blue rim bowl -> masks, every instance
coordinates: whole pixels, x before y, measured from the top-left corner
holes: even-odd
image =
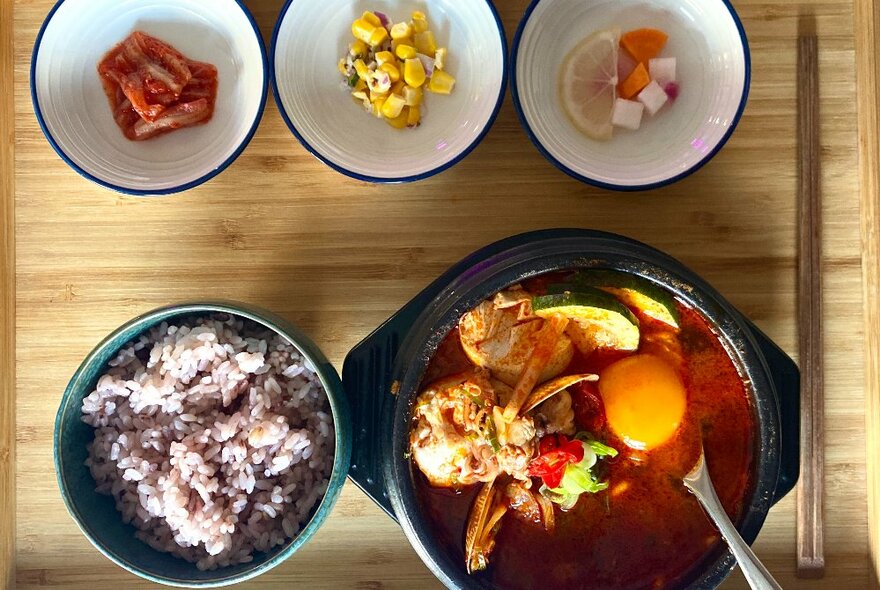
[[[176,181],[180,183],[168,186],[146,187],[129,186],[117,180],[111,180],[103,176],[98,168],[103,165],[120,165],[124,157],[131,170],[124,171],[131,177],[139,180],[138,175],[144,175],[143,170],[137,168],[139,163],[136,156],[120,157],[119,148],[121,142],[133,143],[123,139],[115,125],[102,90],[98,100],[95,89],[100,87],[94,68],[101,55],[131,32],[131,27],[114,32],[112,38],[106,39],[110,33],[91,30],[86,32],[70,30],[57,32],[67,38],[73,36],[88,39],[93,43],[104,42],[103,46],[95,48],[98,52],[94,63],[78,63],[75,68],[76,74],[86,79],[93,72],[95,88],[74,88],[72,94],[87,95],[91,103],[79,106],[84,110],[101,109],[108,111],[94,117],[85,117],[79,114],[66,118],[65,124],[74,125],[82,119],[82,129],[95,128],[94,121],[114,125],[112,130],[103,130],[90,138],[107,144],[97,147],[91,146],[86,152],[102,148],[109,154],[102,157],[88,156],[93,160],[90,165],[83,162],[81,156],[72,154],[70,146],[65,147],[65,141],[54,135],[42,100],[38,82],[44,41],[58,13],[67,2],[73,2],[78,0],[58,0],[46,17],[37,35],[32,52],[30,71],[30,90],[32,103],[37,121],[48,142],[65,163],[83,177],[101,186],[123,194],[135,196],[162,196],[183,192],[207,182],[225,170],[240,156],[255,134],[263,115],[268,94],[269,72],[266,48],[257,24],[252,15],[242,0],[233,0],[240,12],[240,27],[252,34],[259,50],[260,71],[259,98],[253,113],[253,118],[246,132],[231,141],[232,151],[222,150],[229,155],[219,155],[213,163],[199,166],[201,170],[196,178]],[[111,9],[129,7],[132,11],[146,10],[150,7],[105,0],[107,10],[103,10],[99,23],[106,23],[110,27],[118,25]],[[145,148],[145,157],[155,154],[164,159],[169,159],[161,154],[168,144],[158,147]],[[220,94],[218,98],[218,109],[214,119],[221,117],[220,106],[224,90],[224,76],[221,68]],[[70,83],[59,76],[57,71],[52,71],[52,84]],[[144,143],[152,144],[180,136],[180,132]],[[212,126],[222,132],[223,124],[213,119],[206,127]],[[179,39],[197,46],[201,41],[187,40],[185,32]],[[210,138],[200,139],[198,145],[208,145]],[[229,63],[233,64],[242,60],[230,58]],[[193,135],[185,138],[189,144],[193,141]],[[174,45],[176,40],[163,38]],[[230,45],[234,42],[227,38],[225,44]],[[83,26],[94,26],[93,21]],[[227,37],[235,37],[234,33],[229,33]],[[74,52],[62,51],[67,55]]]
[[[264,573],[285,561],[315,534],[331,512],[347,476],[351,454],[351,421],[349,408],[338,373],[318,348],[301,332],[283,319],[267,311],[240,303],[200,302],[163,307],[134,318],[105,338],[86,358],[73,376],[63,395],[55,422],[53,442],[56,474],[61,495],[69,512],[85,536],[106,557],[124,569],[149,581],[171,586],[190,588],[214,588],[239,583]],[[124,524],[112,498],[96,493],[94,480],[84,462],[87,456],[87,443],[93,439],[94,428],[81,421],[81,401],[92,391],[108,363],[124,345],[163,321],[214,313],[225,313],[255,322],[277,333],[295,345],[314,366],[328,395],[335,426],[335,454],[332,472],[326,493],[314,510],[311,518],[294,539],[268,552],[255,553],[253,562],[201,572],[195,565],[177,557],[153,549],[136,538],[134,526]]]
[[[286,0],[274,28],[270,51],[270,61],[273,96],[283,119],[292,133],[308,152],[335,171],[359,181],[383,184],[399,184],[424,180],[449,169],[461,161],[477,147],[492,127],[501,108],[507,87],[508,65],[507,42],[502,22],[492,0],[447,1],[439,12],[472,10],[476,7],[488,8],[494,21],[493,44],[497,41],[500,48],[500,80],[492,109],[488,116],[475,122],[465,115],[453,123],[445,121],[445,129],[470,127],[472,140],[460,146],[452,157],[430,169],[411,172],[396,170],[383,175],[352,169],[353,163],[344,161],[359,149],[363,151],[379,151],[378,160],[395,158],[381,150],[400,137],[384,137],[379,134],[387,132],[401,133],[355,109],[347,97],[340,96],[336,115],[319,122],[313,121],[310,113],[299,115],[292,113],[285,102],[285,88],[293,85],[284,83],[287,63],[279,64],[279,44],[283,45],[280,53],[288,55],[282,34],[285,27],[306,26],[301,23],[326,22],[326,19],[287,19],[288,14],[293,7],[308,6],[306,1]],[[308,76],[310,81],[316,78],[315,72],[334,71],[338,54],[352,39],[349,30],[351,20],[365,10],[385,10],[393,20],[409,13],[398,9],[396,0],[359,0],[338,2],[346,7],[345,26],[332,33],[333,56],[315,56],[314,44],[307,39],[303,42],[302,35],[314,34],[317,40],[330,38],[308,26],[297,37],[297,58],[315,58],[311,63],[316,68]],[[344,137],[341,129],[334,141],[326,140],[323,148],[309,138],[308,127],[317,129],[337,123],[339,115],[351,121],[348,136]],[[450,97],[431,96],[423,125],[430,125],[432,118],[439,116],[438,103]],[[426,10],[429,20],[433,18],[427,0],[403,3],[408,7]],[[458,59],[457,51],[464,52],[468,47],[454,46],[450,41],[449,58],[451,63]],[[313,3],[333,16],[341,13],[330,6],[333,2]],[[360,146],[354,145],[347,151],[340,147],[342,141],[360,142]],[[447,141],[438,135],[437,150],[446,149]],[[465,91],[460,78],[453,95]],[[318,88],[315,95],[326,93],[326,88]],[[416,138],[425,129],[411,131]],[[332,89],[332,95],[337,93],[336,83]],[[455,75],[454,67],[449,70]],[[472,69],[479,64],[471,64]]]
[[[735,51],[742,51],[742,92],[730,113],[725,113],[721,118],[726,130],[707,144],[698,137],[686,137],[692,146],[685,146],[685,151],[691,147],[700,153],[699,158],[650,180],[635,182],[614,181],[579,169],[571,164],[570,157],[567,164],[553,152],[571,154],[570,146],[560,150],[556,137],[541,139],[526,113],[523,82],[517,71],[522,51],[524,33],[532,21],[539,6],[543,9],[555,3],[561,4],[560,0],[532,0],[519,24],[514,38],[510,63],[511,92],[518,118],[527,135],[540,153],[556,167],[577,180],[603,189],[626,192],[652,190],[678,182],[696,172],[711,160],[727,142],[740,122],[748,100],[751,78],[751,59],[748,41],[742,22],[729,0],[706,0],[702,3],[690,0],[698,6],[712,6],[717,13],[727,15],[723,26],[728,29],[730,39],[736,39]],[[632,16],[632,28],[640,26],[659,26],[651,18],[642,14]],[[657,8],[651,5],[674,5],[673,1],[635,0],[629,4],[637,4],[652,9]],[[628,10],[621,4],[605,3],[598,12],[609,12],[606,7],[620,7],[621,12]],[[651,146],[664,155],[670,153],[671,145]],[[627,147],[637,146],[645,142],[633,134]],[[601,27],[591,19],[592,27],[582,30],[581,36]],[[579,21],[569,15],[566,22],[570,29]],[[619,161],[625,155],[625,150],[621,150],[610,159]],[[695,19],[708,17],[689,13],[685,18]],[[566,33],[558,30],[557,39],[565,39]],[[534,53],[530,46],[527,58],[534,59]],[[612,20],[605,26],[621,26]],[[559,56],[560,64],[565,55],[564,51]],[[558,100],[554,95],[552,99],[544,96],[547,101]],[[679,72],[683,61],[679,58]],[[635,134],[647,132],[644,128]],[[683,87],[682,92],[687,92],[687,87]]]

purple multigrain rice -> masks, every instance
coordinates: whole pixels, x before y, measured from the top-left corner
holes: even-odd
[[[313,367],[290,342],[256,324],[223,314],[160,325],[127,345],[109,362],[109,368],[82,403],[83,421],[96,428],[87,463],[100,493],[113,496],[124,521],[138,528],[137,537],[153,548],[180,556],[204,570],[252,561],[254,551],[266,551],[293,538],[306,523],[328,487],[334,457],[334,429],[327,396]]]

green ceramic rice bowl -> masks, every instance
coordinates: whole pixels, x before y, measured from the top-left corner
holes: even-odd
[[[54,458],[59,487],[68,510],[86,537],[107,557],[123,568],[147,580],[177,587],[217,587],[238,583],[264,573],[289,557],[315,533],[331,511],[347,475],[351,450],[351,429],[348,405],[337,372],[317,347],[305,336],[284,320],[268,312],[240,304],[208,302],[178,305],[157,309],[134,319],[116,330],[93,350],[75,373],[63,395],[56,419],[54,434]],[[180,557],[154,549],[136,537],[136,527],[125,523],[111,496],[97,493],[95,480],[86,464],[90,443],[95,439],[95,428],[82,420],[84,399],[95,391],[99,378],[107,372],[109,361],[117,359],[127,344],[137,340],[164,322],[174,325],[180,322],[215,314],[227,314],[273,332],[294,346],[304,359],[302,365],[313,369],[327,396],[334,432],[325,436],[333,439],[332,463],[326,491],[302,520],[293,537],[266,551],[254,551],[252,561],[205,570]],[[200,501],[192,489],[190,506]],[[289,495],[296,501],[296,491],[284,491]],[[252,426],[247,441],[256,430]],[[329,468],[329,457],[323,466]],[[270,466],[271,457],[263,464]]]

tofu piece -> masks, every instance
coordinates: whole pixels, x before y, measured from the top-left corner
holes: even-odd
[[[656,58],[649,60],[649,73],[652,80],[656,80],[661,87],[671,82],[676,82],[676,58],[672,57],[666,58]]]
[[[616,99],[612,114],[612,125],[631,130],[639,130],[644,109],[644,105],[639,102],[619,98]]]
[[[656,80],[653,80],[637,97],[639,102],[644,105],[645,109],[653,116],[665,105],[668,100],[668,96],[664,89],[658,84]]]

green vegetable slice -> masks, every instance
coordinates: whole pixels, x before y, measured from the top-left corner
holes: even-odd
[[[611,294],[627,305],[638,310],[646,316],[666,324],[674,328],[679,328],[680,317],[675,300],[670,293],[648,281],[630,273],[608,270],[584,270],[576,273],[569,279],[572,290],[580,290],[584,287],[592,287]]]
[[[561,483],[560,488],[570,494],[597,493],[608,488],[609,483],[596,481],[591,473],[574,465],[569,465],[566,470]]]
[[[542,484],[538,492],[552,502],[558,504],[563,511],[567,511],[572,509],[578,501],[580,494],[573,494],[569,493],[562,488],[557,488],[553,489],[549,488],[544,484]]]
[[[575,327],[580,333],[571,337],[584,353],[592,352],[588,348],[603,347],[629,351],[638,349],[640,332],[638,320],[626,306],[608,293],[585,286],[576,292],[557,293],[533,298],[532,305],[535,314],[544,318],[559,314],[574,320]]]
[[[497,436],[497,430],[493,419],[490,416],[487,421],[487,426],[488,440],[494,452],[497,453],[501,450],[501,446]]]
[[[590,434],[586,432],[578,432],[574,438],[583,442],[586,446],[585,451],[587,447],[600,458],[605,457],[615,457],[618,455],[618,451],[612,447],[604,444],[591,438]]]
[[[591,440],[586,443],[592,451],[599,457],[615,457],[619,454],[617,450],[609,446],[594,440]]]

